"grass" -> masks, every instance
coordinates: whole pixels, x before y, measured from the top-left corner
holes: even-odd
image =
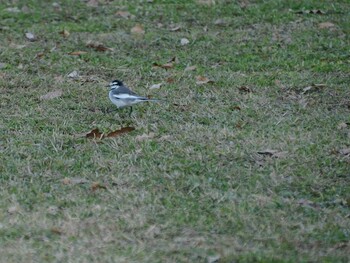
[[[350,156],[341,152],[350,147],[350,102],[349,3],[345,1],[328,2],[310,1],[213,1],[207,4],[196,1],[171,2],[155,0],[151,3],[144,1],[101,1],[97,7],[91,7],[84,1],[19,1],[0,2],[0,90],[1,94],[0,131],[0,262],[348,262],[350,247],[350,189],[349,170]],[[106,84],[113,79],[121,79],[139,94],[168,99],[166,103],[136,105],[131,119],[125,111],[105,113],[115,108],[108,100]],[[107,133],[125,126],[136,127],[135,131],[118,137],[99,140],[86,139],[83,135],[95,128]],[[114,51],[100,52],[86,46],[89,40],[102,43]],[[164,64],[175,56],[177,60],[172,69],[153,68],[153,63]],[[129,30],[139,22],[145,29],[145,35],[133,36]],[[40,99],[44,94],[61,89],[63,95],[50,99]],[[198,85],[195,78],[201,74],[214,82]],[[121,9],[135,16],[127,20],[115,14]],[[325,15],[295,12],[314,9],[325,11]],[[31,43],[23,35],[27,32],[33,33],[37,39]],[[74,80],[67,75],[76,69],[80,77]],[[319,29],[322,22],[331,22],[335,26]],[[149,90],[150,85],[161,82],[161,89]],[[189,38],[189,45],[180,46],[180,38]],[[67,38],[58,33],[65,29],[71,33]],[[88,52],[80,56],[68,55],[76,51]],[[184,71],[191,64],[197,67],[195,71]],[[179,31],[169,31],[176,26],[182,27]],[[12,7],[18,7],[18,12],[11,12]]]

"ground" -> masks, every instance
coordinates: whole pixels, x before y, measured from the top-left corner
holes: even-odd
[[[346,1],[224,1],[216,0],[180,1],[18,1],[0,1],[0,157],[0,262],[349,262],[350,258],[350,47],[350,3]],[[122,80],[138,94],[162,99],[162,103],[147,103],[136,105],[130,118],[128,109],[119,110],[109,101],[107,84],[114,79]],[[87,138],[86,134],[97,128],[105,135],[124,127],[133,127],[133,131],[116,136]]]

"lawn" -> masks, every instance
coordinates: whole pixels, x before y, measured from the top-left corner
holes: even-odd
[[[350,1],[253,1],[202,0],[190,1],[141,0],[123,1],[91,0],[87,1],[0,1],[0,262],[342,262],[350,262]],[[109,101],[107,84],[115,79],[121,80],[138,94],[164,100],[160,103],[146,103],[135,105],[131,117],[128,109],[118,109]],[[124,127],[131,127],[127,133],[107,135]],[[103,135],[90,133],[97,128]]]

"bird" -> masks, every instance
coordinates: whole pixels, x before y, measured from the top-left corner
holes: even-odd
[[[153,102],[161,101],[157,99],[149,99],[149,98],[137,95],[136,93],[132,91],[125,85],[124,85],[122,81],[118,80],[113,80],[113,81],[109,83],[108,87],[110,88],[109,93],[109,98],[113,104],[117,106],[118,108],[122,108],[130,106],[130,111],[129,115],[131,115],[132,111],[132,105],[139,103],[148,101]]]

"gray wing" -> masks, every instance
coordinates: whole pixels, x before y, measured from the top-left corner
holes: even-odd
[[[121,86],[119,87],[115,90],[114,90],[113,94],[117,95],[120,94],[125,94],[134,95],[138,95],[126,87],[125,86]]]

